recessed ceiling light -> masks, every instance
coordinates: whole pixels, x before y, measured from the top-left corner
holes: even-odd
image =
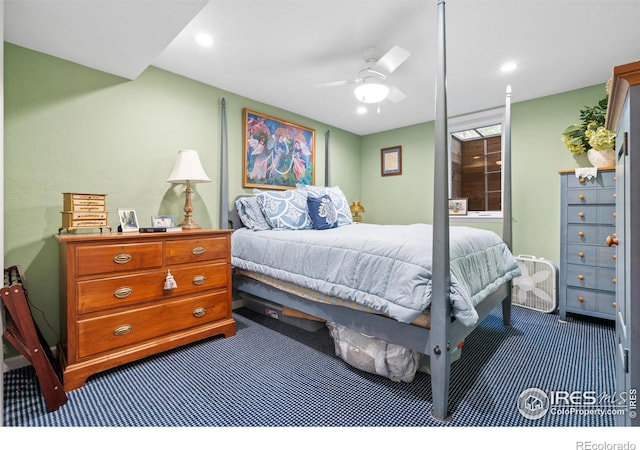
[[[500,69],[503,72],[510,72],[516,69],[517,67],[517,63],[513,62],[507,62],[502,65]]]
[[[356,111],[359,114],[365,114],[367,112],[367,108],[363,106],[359,106]]]
[[[195,39],[198,44],[202,46],[209,47],[213,45],[213,39],[209,34],[205,33],[200,33],[196,35]]]

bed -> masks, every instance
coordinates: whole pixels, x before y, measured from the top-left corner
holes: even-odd
[[[228,206],[226,147],[226,123],[224,98],[222,103],[221,228],[232,223],[235,230],[232,236],[233,287],[239,291],[348,328],[429,356],[432,391],[432,416],[440,421],[449,418],[449,390],[451,363],[456,348],[489,313],[502,304],[504,326],[510,325],[511,279],[520,273],[509,249],[511,245],[510,88],[507,88],[503,137],[503,228],[502,239],[490,232],[464,227],[449,227],[448,174],[444,1],[438,1],[438,59],[440,67],[437,78],[433,224],[377,225],[347,222],[321,231],[296,223],[299,229],[283,231],[273,229],[277,214],[265,226],[258,224],[250,229],[243,225],[234,201],[231,211]],[[325,143],[326,168],[324,191],[302,186],[286,192],[297,205],[295,196],[305,192],[307,197],[336,199],[329,181],[329,136],[327,132]],[[255,194],[263,208],[269,205],[268,195],[258,189]],[[336,211],[341,211],[339,199],[334,202]],[[252,214],[241,210],[244,219]]]

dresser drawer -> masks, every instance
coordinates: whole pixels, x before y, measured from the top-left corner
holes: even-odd
[[[566,240],[568,244],[575,243],[601,245],[605,245],[607,237],[615,232],[615,226],[609,225],[571,224],[567,225]]]
[[[615,293],[598,292],[596,295],[596,311],[607,314],[609,314],[615,317],[616,307],[616,300]]]
[[[597,202],[600,204],[616,204],[616,188],[607,188],[605,189],[601,189],[597,191]]]
[[[587,311],[596,311],[596,292],[594,291],[584,290],[572,288],[567,288],[566,302],[566,306],[570,308],[581,309]]]
[[[177,287],[171,291],[171,295],[179,295],[206,290],[206,289],[221,288],[226,287],[229,281],[230,273],[230,265],[226,262],[220,262],[201,266],[178,269],[171,269],[171,273],[176,281]]]
[[[154,272],[140,273],[133,275],[112,277],[95,280],[81,281],[77,283],[77,313],[81,314],[113,308],[128,306],[162,297],[166,271],[159,270]]]
[[[117,245],[85,246],[77,248],[76,255],[77,275],[79,276],[155,268],[161,267],[162,263],[162,243],[158,242],[151,243],[136,243]]]
[[[168,265],[188,263],[221,259],[227,259],[229,253],[228,246],[228,240],[224,237],[218,238],[210,238],[166,241],[166,262]]]
[[[588,179],[586,178],[577,177],[574,175],[568,175],[567,184],[567,188],[594,188],[611,187],[615,187],[615,171],[599,171],[596,177]]]
[[[571,264],[567,264],[566,274],[566,282],[567,286],[571,286],[583,288],[595,289],[597,284],[597,268],[589,266],[580,266]]]
[[[592,245],[572,244],[567,244],[567,263],[573,264],[595,266],[598,260],[600,247]]]
[[[610,291],[615,292],[616,284],[616,273],[615,269],[602,268],[598,268],[597,275],[596,288],[602,290]]]
[[[597,261],[595,265],[614,268],[616,267],[617,250],[615,246],[607,247],[609,246],[601,246],[597,248]]]
[[[78,358],[82,358],[107,351],[120,349],[181,330],[206,324],[226,317],[229,313],[228,292],[222,291],[183,300],[164,302],[155,305],[131,310],[125,312],[78,321],[77,327],[78,333]]]
[[[163,289],[167,273],[163,270],[145,273],[113,277],[103,279],[82,281],[78,282],[78,314],[82,314],[114,308],[129,306],[159,298],[176,297],[180,295],[202,292],[209,289],[227,287],[229,267],[225,262],[200,266],[170,270],[178,288],[168,290]]]

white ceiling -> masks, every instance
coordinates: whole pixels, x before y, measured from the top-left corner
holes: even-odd
[[[5,41],[133,80],[150,65],[361,135],[434,120],[435,114],[436,38],[437,0],[5,0]],[[610,77],[613,66],[640,59],[640,0],[501,0],[447,0],[446,5],[448,113],[451,117],[503,105],[505,86],[512,85],[513,103],[602,83]],[[408,96],[401,103],[382,102],[379,114],[373,104],[365,116],[355,113],[359,103],[352,92],[354,86],[316,87],[320,83],[355,78],[362,61],[361,52],[372,46],[384,53],[397,44],[412,54],[388,79]],[[193,41],[196,34],[206,30],[214,39],[213,47],[202,48]],[[498,69],[508,59],[519,64],[517,71],[504,75]]]

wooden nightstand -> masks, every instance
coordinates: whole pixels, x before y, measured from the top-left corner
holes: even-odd
[[[58,347],[63,373],[64,390],[68,391],[83,386],[87,378],[95,373],[157,353],[205,338],[221,334],[227,337],[235,335],[236,327],[232,315],[231,298],[230,230],[195,230],[173,233],[124,233],[55,235],[60,244],[61,340]],[[165,281],[169,270],[177,285],[174,289],[165,289]]]

